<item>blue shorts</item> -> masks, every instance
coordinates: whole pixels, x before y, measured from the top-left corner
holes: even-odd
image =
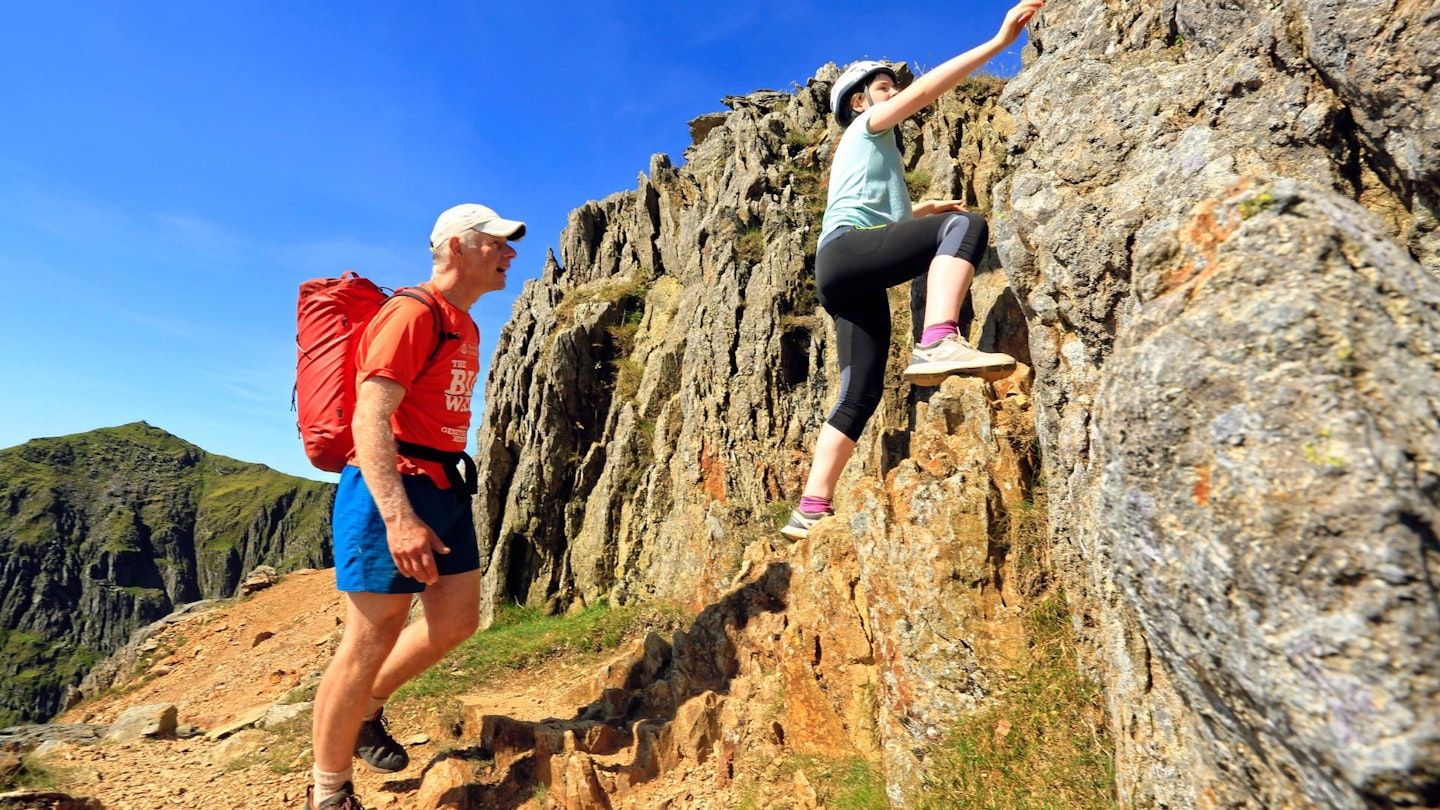
[[[343,470],[335,498],[332,525],[337,586],[340,591],[397,594],[419,593],[425,590],[425,584],[399,573],[390,554],[384,522],[358,468],[348,464]],[[452,489],[440,489],[426,474],[401,476],[411,507],[451,551],[447,554],[435,553],[434,558],[439,575],[454,575],[479,569],[479,553],[470,500]]]

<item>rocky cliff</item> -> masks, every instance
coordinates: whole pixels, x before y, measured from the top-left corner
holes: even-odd
[[[769,547],[776,520],[788,510],[836,384],[829,321],[815,307],[811,273],[828,156],[840,132],[825,119],[830,66],[803,88],[725,99],[732,111],[698,118],[683,168],[658,155],[635,189],[578,208],[540,280],[527,285],[504,332],[489,383],[479,459],[490,490],[476,512],[489,560],[485,596],[553,606],[655,598],[710,604],[751,562],[786,566],[787,631],[803,642],[794,683],[818,685],[849,745],[882,759],[896,806],[915,802],[937,737],[952,719],[996,699],[1007,654],[1029,643],[1023,620],[1056,585],[1065,593],[1086,662],[1105,686],[1121,804],[1133,807],[1373,807],[1440,806],[1440,244],[1436,232],[1440,8],[1407,2],[1122,3],[1076,0],[1047,7],[1035,24],[1024,70],[1006,85],[972,81],[903,129],[916,195],[965,198],[991,218],[998,257],[981,270],[966,326],[972,338],[1023,360],[1011,379],[954,381],[932,395],[899,383],[889,392],[841,486],[838,515],[797,548]],[[1029,548],[1014,531],[1047,506],[1045,542]],[[904,293],[891,298],[904,335]]]
[[[44,720],[60,709],[67,688],[76,686],[91,666],[126,642],[133,631],[170,613],[176,606],[203,599],[230,597],[244,574],[262,563],[286,569],[329,565],[328,532],[332,487],[208,453],[144,422],[71,436],[36,440],[0,452],[0,622],[5,654],[0,669],[0,726],[16,720]]]
[[[1440,8],[1431,3],[1318,1],[1125,4],[1081,0],[1047,8],[1033,38],[1030,64],[1006,89],[1002,104],[1016,117],[1009,176],[997,186],[996,239],[1006,274],[1023,302],[1036,370],[1036,399],[1055,550],[1108,690],[1123,803],[1139,807],[1376,807],[1440,805],[1440,540],[1440,267],[1435,216],[1439,178]]]
[[[812,268],[829,156],[840,131],[826,117],[826,84],[818,82],[795,93],[764,92],[724,100],[734,111],[692,121],[696,140],[681,170],[659,155],[637,189],[577,209],[538,282],[528,283],[501,338],[487,391],[478,462],[491,488],[476,510],[482,534],[491,542],[487,592],[494,597],[565,605],[599,599],[704,598],[695,586],[725,582],[749,542],[773,533],[775,517],[796,497],[814,435],[828,411],[835,374],[829,322],[816,307]],[[932,121],[906,124],[912,182],[932,196],[966,196],[983,208],[1003,160],[1009,117],[994,102],[999,82],[976,82],[944,102]],[[881,475],[906,454],[909,386],[895,386],[889,393],[851,471]],[[978,286],[979,332],[1024,356],[1023,321],[998,272],[984,272]],[[898,336],[909,330],[903,289],[897,296]]]
[[[683,170],[658,155],[636,189],[577,209],[541,279],[527,285],[502,336],[487,391],[479,460],[489,494],[477,502],[477,521],[489,558],[485,596],[568,608],[598,601],[666,600],[709,611],[759,598],[772,619],[716,618],[704,644],[686,638],[656,684],[633,684],[638,710],[683,720],[733,751],[733,770],[760,769],[783,749],[881,759],[896,803],[912,802],[927,789],[928,756],[959,713],[981,708],[1002,690],[1031,640],[1026,619],[1056,586],[1045,543],[1044,491],[1036,488],[1040,462],[1031,404],[1027,323],[993,256],[982,267],[962,324],[979,345],[1004,349],[1022,360],[1020,369],[1002,380],[955,379],[938,390],[891,386],[842,483],[838,516],[796,547],[773,542],[796,497],[836,384],[831,325],[814,301],[813,258],[830,154],[840,134],[825,110],[833,65],[796,93],[763,92],[725,99],[732,112],[698,118]],[[904,125],[909,182],[918,196],[967,199],[978,210],[990,210],[1014,121],[997,103],[1003,82],[980,78],[941,100],[931,114]],[[548,774],[586,774],[584,782],[619,791],[659,764],[594,762],[586,750],[556,751]],[[924,282],[893,292],[895,368],[908,356],[911,306],[923,306]],[[622,712],[611,720],[626,728],[637,719]],[[704,708],[684,706],[707,691]],[[761,711],[779,699],[784,712]]]

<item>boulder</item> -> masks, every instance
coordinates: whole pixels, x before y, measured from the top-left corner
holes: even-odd
[[[126,709],[111,725],[105,735],[105,741],[124,741],[145,738],[175,738],[177,726],[177,707],[173,704],[154,704]]]
[[[207,755],[208,764],[218,768],[227,768],[242,760],[255,756],[266,748],[271,736],[258,729],[250,728],[238,732],[218,742]]]

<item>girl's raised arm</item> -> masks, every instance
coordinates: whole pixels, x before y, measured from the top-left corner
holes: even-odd
[[[894,97],[886,101],[875,104],[869,120],[869,128],[872,133],[877,133],[895,126],[935,101],[939,96],[955,87],[965,78],[1016,41],[1024,27],[1045,4],[1045,0],[1023,0],[1008,11],[1000,29],[992,39],[949,60],[920,77]]]

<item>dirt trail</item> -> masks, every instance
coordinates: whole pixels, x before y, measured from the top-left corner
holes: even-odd
[[[297,689],[306,700],[341,636],[342,598],[334,589],[333,571],[298,571],[248,600],[185,619],[159,633],[138,683],[65,712],[56,722],[108,724],[127,708],[160,703],[176,704],[179,723],[208,731],[224,726],[251,709],[275,704]],[[201,736],[176,740],[150,740],[64,747],[50,760],[60,772],[62,788],[74,796],[96,799],[108,810],[156,810],[160,808],[265,808],[301,806],[310,771],[308,713],[275,730],[250,733],[229,745],[242,751],[233,758],[225,740],[213,741]],[[387,710],[392,733],[410,748],[411,766],[397,774],[373,774],[356,764],[356,785],[367,807],[414,808],[424,769],[445,751],[468,744],[454,739],[441,716],[400,702]],[[592,675],[584,664],[558,660],[522,673],[506,673],[502,681],[456,698],[477,705],[483,713],[502,714],[527,721],[572,715],[576,706],[566,704],[566,696]]]

